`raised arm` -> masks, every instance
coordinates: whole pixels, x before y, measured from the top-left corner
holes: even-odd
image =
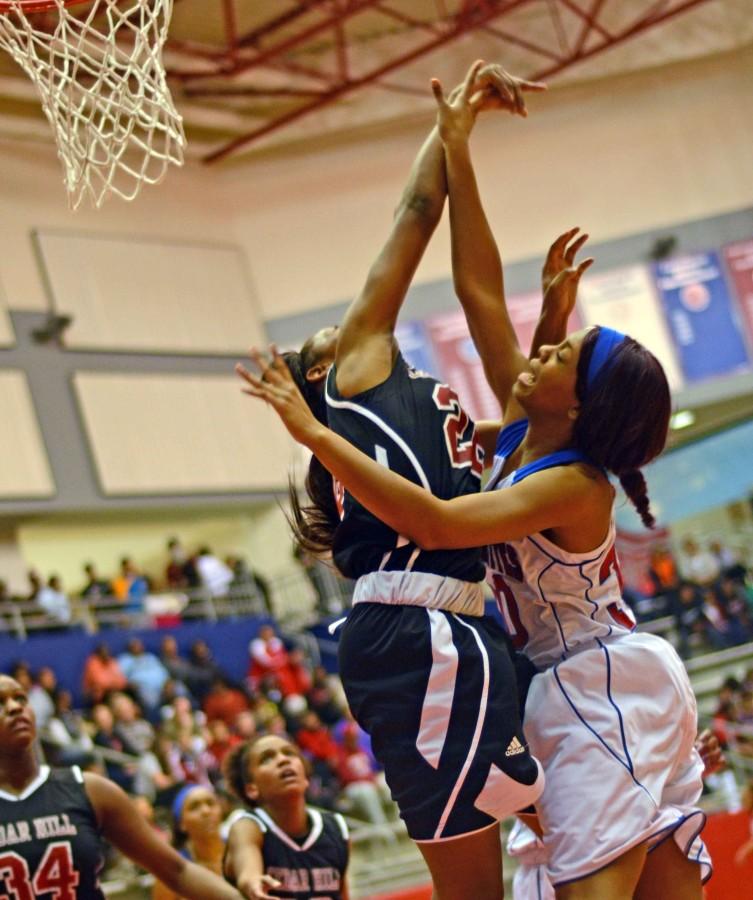
[[[293,437],[308,447],[331,473],[363,505],[383,522],[424,549],[465,548],[520,538],[539,531],[576,525],[583,530],[582,522],[597,523],[609,519],[604,514],[604,495],[593,489],[593,477],[583,473],[575,466],[548,469],[505,490],[464,496],[448,500],[442,500],[376,462],[316,420],[298,391],[281,357],[274,351],[269,363],[257,351],[252,351],[252,358],[263,373],[263,380],[240,365],[235,369],[245,382],[245,392],[269,403],[280,416]]]
[[[390,374],[396,350],[393,334],[399,312],[419,263],[442,215],[447,189],[445,173],[445,152],[436,126],[424,143],[415,160],[395,214],[391,232],[369,272],[364,287],[347,311],[339,334],[336,358],[338,388],[344,395],[352,395],[382,382]],[[452,92],[451,99],[463,93],[469,118],[468,129],[472,128],[479,110],[502,107],[502,99],[495,97],[496,86],[491,80],[488,87],[477,91],[474,80],[481,67],[476,63],[467,73],[465,81]]]
[[[87,772],[84,777],[86,791],[94,809],[103,836],[126,856],[151,873],[168,888],[181,897],[190,900],[240,900],[241,895],[228,883],[212,872],[186,859],[157,835],[142,816],[137,813],[128,797],[122,790],[109,780]]]
[[[542,271],[542,308],[533,338],[528,358],[536,356],[541,346],[545,344],[557,345],[566,337],[568,321],[576,302],[577,290],[581,276],[593,263],[593,258],[589,257],[576,265],[575,256],[588,239],[588,234],[577,234],[581,230],[577,227],[560,235],[550,246]]]
[[[471,160],[468,140],[471,132],[467,96],[462,93],[445,101],[439,83],[434,79],[432,86],[438,105],[438,126],[444,147],[450,204],[453,274],[456,292],[464,309],[472,337],[482,360],[487,379],[503,411],[507,411],[512,386],[518,374],[528,368],[527,357],[521,352],[504,300],[504,285],[500,255],[483,208]],[[543,85],[521,81],[499,70],[516,99],[522,97],[522,90],[544,90]]]

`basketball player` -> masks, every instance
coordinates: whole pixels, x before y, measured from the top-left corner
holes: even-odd
[[[342,631],[339,646],[339,671],[351,711],[372,740],[372,746],[411,837],[417,842],[431,872],[437,897],[443,900],[498,900],[502,895],[501,846],[497,821],[532,802],[542,790],[541,770],[524,745],[517,704],[514,673],[505,636],[494,622],[483,619],[483,566],[479,549],[426,552],[374,517],[347,493],[338,512],[331,480],[314,457],[307,482],[315,506],[296,512],[298,539],[307,550],[330,550],[341,573],[357,580],[353,608]],[[417,266],[442,213],[446,191],[442,146],[434,130],[416,160],[388,239],[341,328],[321,331],[287,362],[320,419],[388,466],[444,498],[479,492],[482,456],[471,422],[451,390],[425,374],[410,370],[399,353],[393,334],[397,315]],[[475,89],[479,66],[472,68],[460,89],[474,115],[487,103],[524,114],[523,91],[541,88],[503,74],[492,97]]]
[[[224,851],[224,842],[220,833],[222,814],[221,806],[217,796],[213,790],[198,784],[184,786],[176,795],[172,805],[173,833],[173,844],[183,857],[221,876]],[[181,900],[180,896],[157,881],[154,886],[151,900]]]
[[[27,900],[38,896],[88,900],[105,900],[98,880],[104,861],[102,842],[106,840],[180,896],[194,900],[239,900],[238,892],[218,876],[178,855],[136,812],[128,796],[112,782],[94,773],[83,773],[76,767],[57,769],[40,766],[35,753],[36,723],[25,690],[13,678],[0,674],[0,895]]]
[[[305,800],[308,779],[304,760],[298,747],[286,739],[275,735],[262,735],[233,749],[224,764],[227,781],[240,801],[252,809],[235,820],[230,831],[224,867],[227,878],[252,900],[272,900],[276,897],[290,897],[299,900],[348,900],[346,873],[349,855],[348,830],[342,815],[307,806]]]
[[[555,893],[547,872],[547,853],[542,839],[521,820],[517,818],[508,836],[506,848],[508,855],[516,859],[518,866],[515,871],[512,888],[513,892],[513,900],[555,900]],[[696,742],[696,748],[704,764],[703,777],[713,774],[723,769],[726,763],[719,741],[711,730],[705,730],[698,735]]]
[[[443,500],[377,463],[314,419],[275,349],[269,365],[257,351],[251,353],[266,380],[244,373],[251,394],[267,401],[278,411],[292,435],[307,446],[362,505],[421,550],[488,545],[492,582],[516,643],[543,672],[534,677],[526,706],[526,739],[545,767],[547,782],[537,807],[557,897],[608,900],[664,896],[685,900],[701,898],[701,878],[710,875],[710,861],[699,836],[706,817],[695,806],[701,790],[701,763],[694,746],[697,708],[684,667],[671,646],[653,635],[633,633],[634,622],[622,602],[614,545],[613,490],[606,472],[618,476],[647,527],[653,523],[641,468],[661,452],[665,443],[671,406],[668,383],[660,364],[642,345],[621,333],[602,327],[583,329],[555,345],[544,345],[530,362],[521,354],[505,307],[499,256],[481,206],[467,144],[473,117],[465,93],[444,101],[438,81],[434,85],[449,182],[455,282],[492,386],[505,414],[491,478],[492,492]],[[564,275],[577,283],[578,269]]]

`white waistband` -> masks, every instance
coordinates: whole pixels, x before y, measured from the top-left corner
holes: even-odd
[[[437,609],[479,617],[484,615],[484,582],[468,582],[436,574],[397,570],[372,572],[360,577],[356,583],[353,595],[353,605],[364,602],[416,606]]]

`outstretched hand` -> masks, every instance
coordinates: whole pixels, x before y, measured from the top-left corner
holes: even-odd
[[[270,344],[268,357],[256,348],[250,349],[249,356],[260,374],[256,375],[250,371],[242,364],[236,364],[235,371],[245,384],[243,391],[250,396],[263,400],[274,409],[293,438],[300,443],[308,445],[323,426],[317,421],[292,378],[289,368],[275,346]]]
[[[431,86],[438,108],[438,126],[442,140],[446,142],[454,138],[467,139],[472,129],[479,111],[489,109],[501,109],[523,117],[527,116],[524,92],[545,92],[546,84],[529,81],[512,76],[497,64],[485,64],[483,60],[477,60],[470,68],[463,83],[445,98],[442,86],[437,78],[432,79]]]
[[[565,319],[569,316],[575,305],[578,286],[582,275],[595,262],[591,256],[576,265],[575,256],[590,236],[586,233],[578,235],[580,229],[576,227],[560,235],[550,246],[542,271],[542,287],[544,302],[549,309],[554,310]]]

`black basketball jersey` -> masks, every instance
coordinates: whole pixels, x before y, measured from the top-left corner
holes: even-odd
[[[331,367],[326,384],[327,413],[329,426],[355,446],[393,471],[424,487],[442,500],[478,492],[483,468],[483,451],[475,436],[475,426],[462,408],[454,391],[430,376],[409,367],[399,353],[391,373],[383,383],[352,397],[343,398],[337,390],[335,366]],[[432,573],[473,582],[485,577],[480,549],[422,551],[376,518],[345,491],[342,506],[342,522],[336,531],[333,544],[333,560],[342,573],[353,578],[378,570],[407,570]]]
[[[18,797],[0,790],[0,897],[10,897],[16,900],[105,900],[99,885],[99,875],[103,866],[102,843],[95,812],[85,791],[82,773],[78,768],[52,769],[43,765],[37,778]]]
[[[281,829],[263,809],[258,808],[247,814],[258,825],[264,836],[262,851],[265,872],[278,880],[282,886],[271,891],[276,896],[301,900],[341,900],[342,891],[349,854],[347,826],[342,816],[307,806],[310,829],[307,835],[298,842]]]

